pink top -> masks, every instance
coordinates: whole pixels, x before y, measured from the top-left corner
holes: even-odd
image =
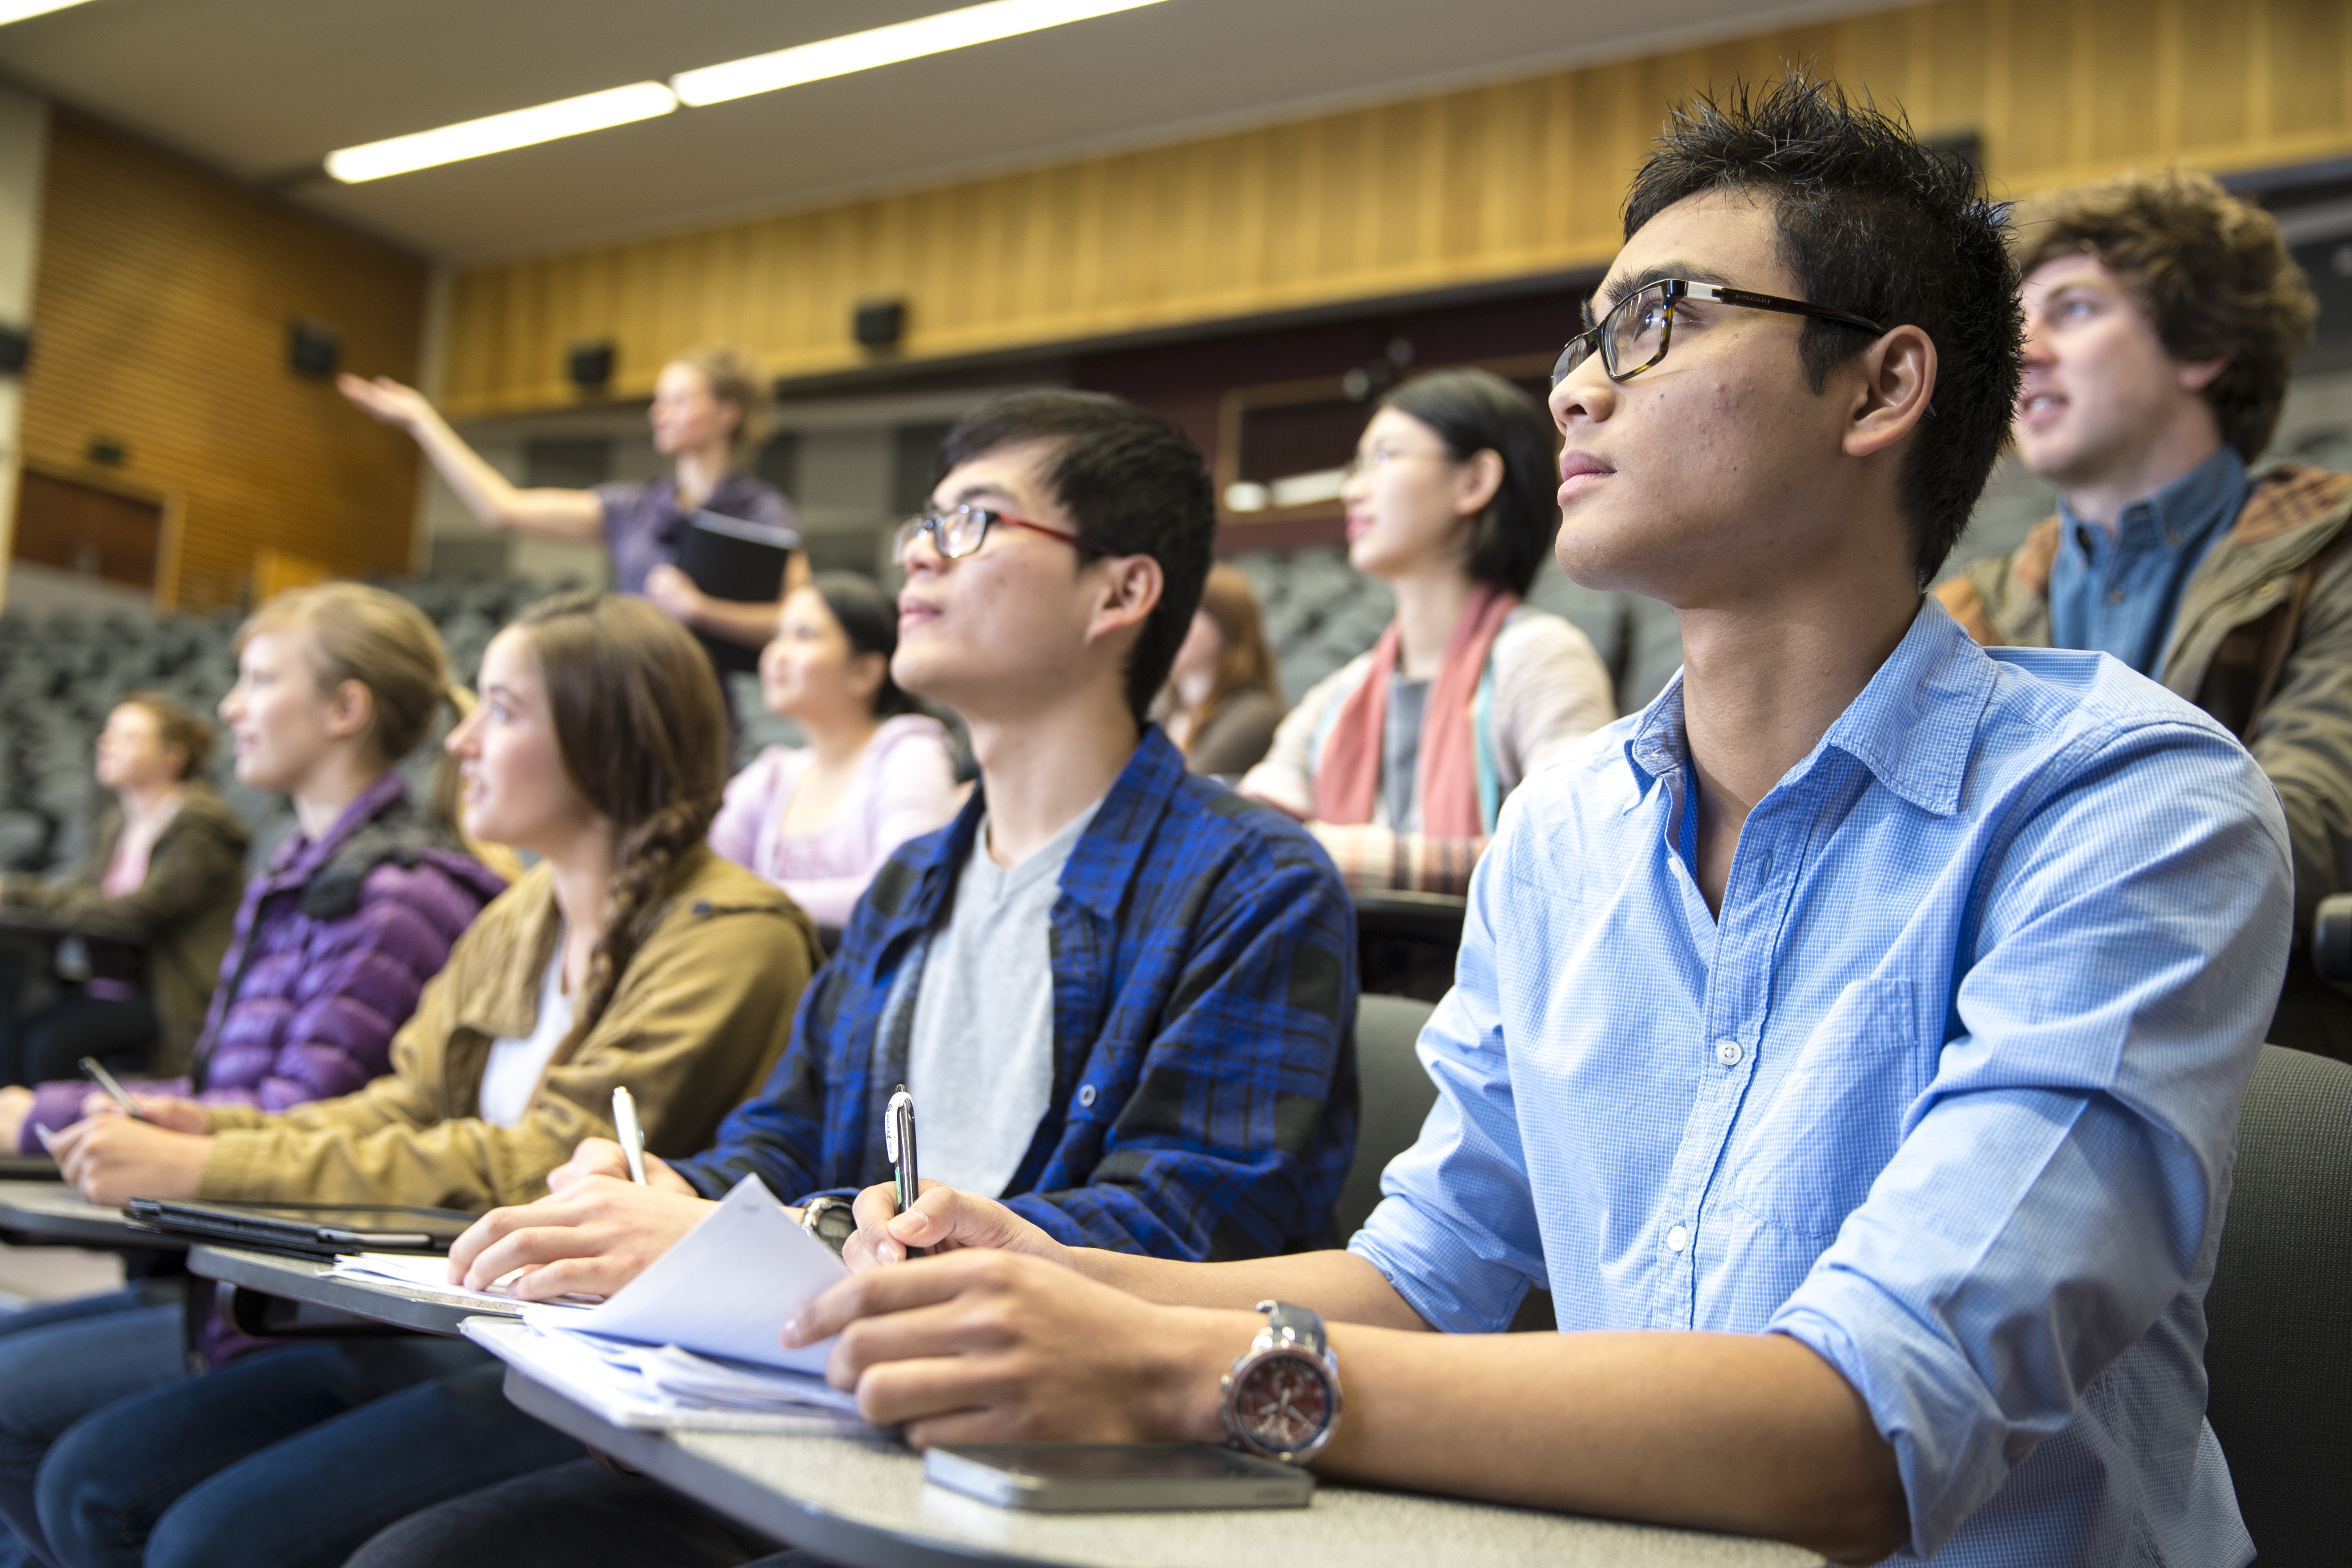
[[[948,733],[940,721],[924,715],[903,715],[884,721],[866,747],[856,777],[831,820],[812,833],[786,834],[782,826],[784,809],[812,756],[806,748],[768,747],[731,781],[708,836],[713,850],[782,888],[819,924],[841,928],[873,875],[899,844],[945,825],[960,805]]]
[[[176,816],[182,800],[176,792],[161,803],[161,807],[145,819],[133,822],[127,814],[109,865],[100,878],[100,889],[109,899],[122,899],[137,891],[144,882],[153,847]]]

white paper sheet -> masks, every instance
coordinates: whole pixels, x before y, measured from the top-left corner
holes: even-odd
[[[543,1331],[510,1319],[476,1317],[460,1325],[464,1334],[509,1364],[616,1426],[642,1429],[688,1429],[785,1435],[833,1435],[873,1430],[856,1413],[853,1400],[798,1373],[767,1369],[721,1369],[705,1361],[698,1366],[723,1371],[729,1382],[763,1383],[766,1397],[707,1397],[680,1376],[648,1377],[641,1363],[614,1363],[617,1356],[644,1358],[657,1364],[685,1359],[685,1352],[632,1347],[562,1331]]]
[[[747,1175],[711,1213],[638,1277],[601,1305],[584,1309],[537,1303],[525,1305],[523,1318],[534,1326],[602,1335],[645,1344],[673,1345],[702,1354],[822,1375],[831,1340],[797,1351],[785,1351],[779,1335],[782,1325],[804,1302],[848,1273],[841,1260],[791,1217],[756,1177]]]
[[[471,1289],[447,1281],[447,1259],[444,1256],[366,1252],[337,1256],[330,1274],[366,1284],[394,1282],[433,1298],[478,1305],[488,1310],[517,1313],[524,1303],[508,1294],[503,1279],[487,1290]],[[550,1304],[575,1311],[591,1302],[566,1299]]]

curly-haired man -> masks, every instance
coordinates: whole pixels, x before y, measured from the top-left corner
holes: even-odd
[[[2055,195],[2021,214],[2017,228],[2026,325],[2025,370],[2012,429],[2021,461],[2061,489],[2061,509],[2011,554],[1976,561],[1938,590],[1947,606],[1982,642],[2105,651],[2198,704],[2244,741],[2278,791],[2292,831],[2298,932],[2307,932],[2318,901],[2352,885],[2352,476],[2284,463],[2250,474],[2277,420],[2295,353],[2311,335],[2315,301],[2269,216],[2200,174],[2137,174]],[[2298,941],[2268,1037],[2276,1042],[2352,1060],[2352,1002],[2318,979]]]

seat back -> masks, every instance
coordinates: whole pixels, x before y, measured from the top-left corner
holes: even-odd
[[[2307,1053],[2265,1045],[2241,1110],[2233,1189],[2208,1308],[2209,1418],[2224,1449],[2242,1511],[2264,1568],[2341,1563],[2352,1531],[2352,1067]]]
[[[1413,997],[1431,1004],[1442,999],[1452,982],[1466,915],[1466,900],[1457,896],[1407,891],[1360,890],[1354,894],[1359,936],[1359,972],[1363,991],[1396,997]]]
[[[1433,1010],[1432,1004],[1398,996],[1364,994],[1359,1000],[1355,1045],[1361,1092],[1359,1136],[1354,1160],[1333,1212],[1339,1240],[1351,1237],[1380,1201],[1380,1178],[1388,1163],[1415,1141],[1436,1097],[1436,1089],[1421,1065],[1414,1048],[1421,1028]]]

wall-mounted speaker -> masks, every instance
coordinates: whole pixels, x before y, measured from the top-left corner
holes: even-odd
[[[32,346],[32,331],[28,326],[13,326],[0,325],[0,375],[21,375],[27,366]]]
[[[609,340],[575,344],[567,353],[566,370],[568,379],[577,387],[585,392],[600,391],[610,384],[614,373],[616,359],[614,345]]]
[[[903,336],[906,323],[907,307],[903,299],[864,302],[856,308],[853,319],[853,334],[856,342],[868,350],[883,350],[897,347]]]
[[[322,381],[331,379],[339,368],[342,340],[335,329],[318,323],[299,320],[289,324],[288,344],[288,364],[295,374],[305,378]]]

